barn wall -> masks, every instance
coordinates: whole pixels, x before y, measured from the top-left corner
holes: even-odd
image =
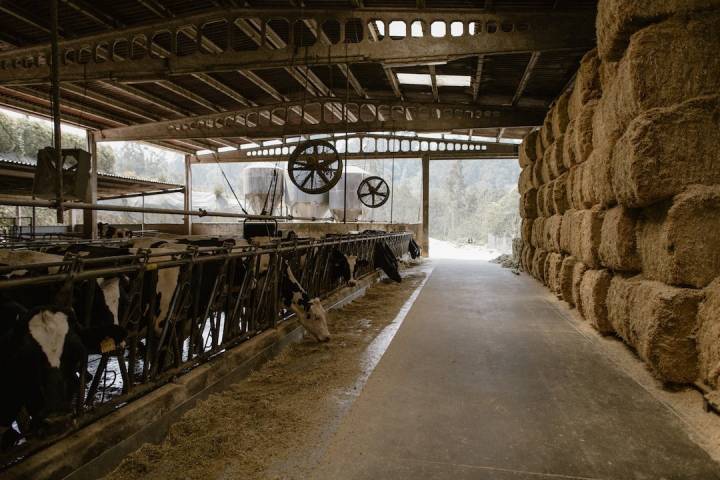
[[[597,20],[598,48],[584,56],[572,90],[555,101],[541,129],[527,136],[521,147],[520,208],[523,219],[521,259],[524,269],[566,301],[602,334],[615,334],[633,348],[661,382],[690,383],[698,379],[717,388],[720,371],[720,185],[720,35],[720,0],[627,2],[623,0],[600,0]]]

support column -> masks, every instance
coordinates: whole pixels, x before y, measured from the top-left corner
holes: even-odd
[[[97,203],[97,182],[98,178],[97,171],[98,159],[97,144],[94,132],[87,130],[87,138],[88,150],[91,160],[91,169],[87,195],[86,202],[91,203]],[[96,239],[98,235],[97,226],[97,211],[93,210],[83,210],[83,235],[85,238]]]
[[[192,172],[191,155],[185,155],[185,179],[184,202],[184,210],[188,211],[192,209]],[[184,215],[184,223],[187,236],[192,234],[192,217],[189,215]]]
[[[425,257],[429,256],[429,181],[430,159],[429,152],[422,155],[422,233],[421,246],[423,254]]]

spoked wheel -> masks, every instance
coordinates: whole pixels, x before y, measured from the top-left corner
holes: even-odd
[[[370,208],[378,208],[385,204],[389,198],[390,192],[389,186],[385,180],[378,176],[371,176],[364,179],[360,184],[357,191],[358,196],[361,202],[366,206]]]
[[[343,164],[334,146],[325,140],[316,139],[303,142],[297,146],[291,155],[288,162],[288,173],[293,184],[302,191],[309,194],[322,194],[332,189],[339,182],[343,169]]]

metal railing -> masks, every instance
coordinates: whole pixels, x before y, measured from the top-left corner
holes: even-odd
[[[288,261],[295,275],[311,297],[326,297],[345,284],[333,270],[330,260],[333,249],[368,260],[368,265],[358,268],[356,278],[366,275],[376,270],[373,254],[376,242],[386,242],[397,257],[407,252],[412,233],[404,232],[346,235],[317,240],[305,239],[279,242],[265,246],[231,246],[198,248],[190,246],[185,250],[159,252],[141,249],[135,254],[90,259],[68,253],[61,262],[0,267],[0,277],[20,269],[30,272],[19,278],[0,280],[0,294],[12,297],[14,292],[46,286],[83,294],[81,306],[74,302],[77,317],[80,328],[92,326],[93,288],[89,288],[99,279],[118,278],[122,290],[117,322],[129,332],[125,347],[105,353],[88,355],[79,371],[79,390],[74,394],[73,411],[67,415],[68,427],[49,438],[33,438],[0,457],[0,467],[27,455],[162,385],[179,375],[291,317],[281,304],[282,261]],[[177,283],[164,322],[158,330],[153,316],[158,300],[157,289],[149,288],[166,269],[176,269]]]

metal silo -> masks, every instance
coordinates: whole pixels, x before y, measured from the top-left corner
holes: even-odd
[[[326,218],[329,214],[329,193],[317,194],[309,194],[302,191],[295,186],[289,178],[289,174],[285,171],[285,201],[289,209],[292,216],[301,217]]]
[[[363,206],[357,195],[357,190],[360,184],[369,174],[359,167],[349,166],[344,172],[336,186],[329,192],[330,208],[333,215],[336,221],[342,221],[344,212],[343,195],[345,191],[345,177],[347,174],[347,193],[346,197],[347,207],[347,213],[346,220],[352,222],[360,220],[363,210]]]
[[[281,204],[284,192],[284,169],[272,166],[252,166],[244,169],[241,175],[245,203],[250,212],[254,214],[262,214],[264,208],[266,214],[273,214],[277,215],[281,214]],[[273,205],[272,212],[270,210]]]

